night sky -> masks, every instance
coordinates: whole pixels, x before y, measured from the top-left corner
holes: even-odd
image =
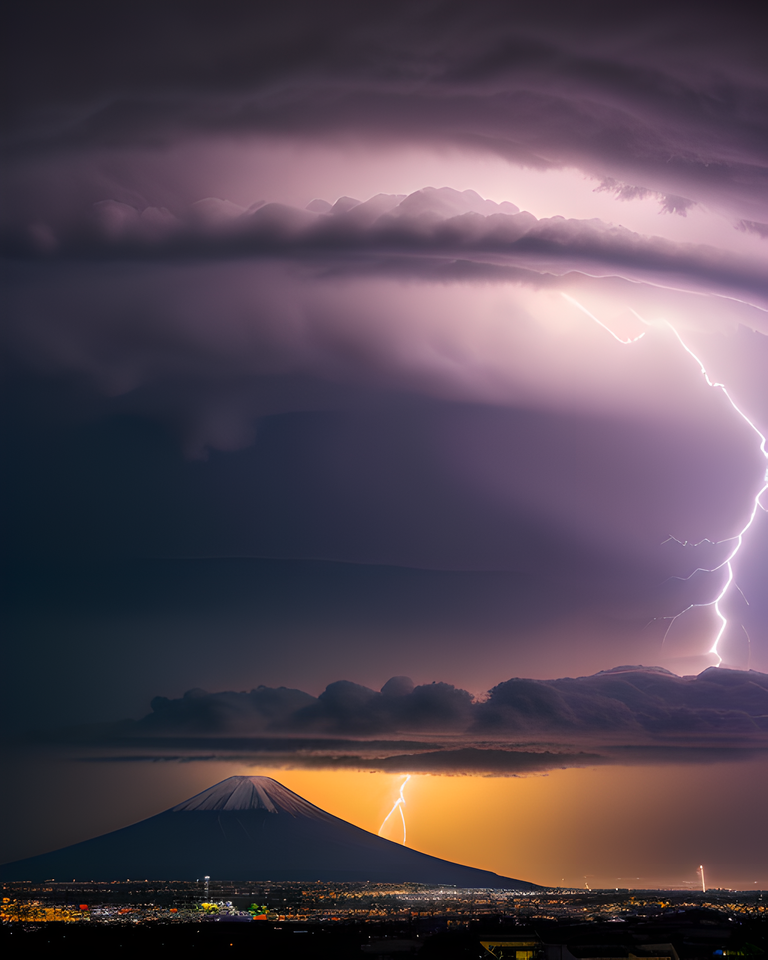
[[[2,135],[0,425],[2,437],[3,694],[4,834],[0,861],[29,856],[148,816],[233,773],[268,773],[320,806],[376,832],[407,773],[408,843],[429,853],[539,883],[579,886],[696,885],[702,862],[711,885],[768,889],[768,544],[765,433],[768,427],[768,19],[746,4],[493,2],[61,3],[27,1],[2,13],[4,100]]]

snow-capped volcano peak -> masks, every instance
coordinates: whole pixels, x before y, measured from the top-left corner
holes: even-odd
[[[264,810],[270,813],[286,813],[294,817],[333,820],[332,816],[302,798],[271,778],[263,776],[232,776],[220,782],[191,798],[173,807],[170,812]]]
[[[252,880],[401,883],[412,882],[465,887],[488,887],[525,890],[539,889],[530,884],[439,859],[379,837],[318,808],[269,777],[235,775],[172,808],[118,830],[55,851],[0,866],[0,880],[40,880],[53,877],[108,881],[131,877],[190,880],[207,875],[229,880]]]

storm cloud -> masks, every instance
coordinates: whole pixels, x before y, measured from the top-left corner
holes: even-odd
[[[139,720],[50,734],[55,738],[120,741],[133,748],[154,743],[159,746],[187,744],[197,751],[218,747],[285,752],[348,751],[350,747],[393,753],[407,744],[402,738],[427,735],[427,741],[410,745],[421,752],[443,740],[441,749],[484,746],[556,742],[613,747],[643,746],[760,747],[768,735],[768,676],[759,672],[710,668],[696,676],[678,677],[664,668],[618,667],[588,677],[539,680],[516,678],[500,683],[479,699],[449,683],[414,684],[408,677],[392,677],[379,691],[348,681],[335,681],[316,698],[297,689],[260,687],[250,691],[211,693],[195,688],[177,699],[154,697],[151,713]]]
[[[333,136],[430,142],[484,152],[541,167],[574,165],[649,190],[723,204],[754,220],[768,201],[766,173],[766,91],[761,36],[765,18],[753,5],[635,4],[616,8],[606,2],[517,4],[511,16],[508,4],[486,0],[471,11],[462,3],[429,0],[361,11],[357,4],[341,2],[323,6],[298,1],[267,10],[236,3],[186,5],[182,19],[174,3],[103,6],[85,2],[65,12],[59,5],[39,1],[8,12],[7,53],[15,94],[6,136],[11,150],[27,158],[56,152],[177,141],[183,137],[266,134],[321,139]],[[119,23],[120,43],[115,42],[114,23]]]
[[[766,469],[759,433],[701,378],[696,357],[759,424],[766,402],[763,373],[768,295],[763,227],[768,219],[768,92],[759,11],[696,5],[516,4],[488,0],[472,11],[460,3],[426,0],[379,9],[294,2],[269,11],[236,4],[187,4],[75,5],[35,2],[4,12],[9,98],[3,126],[3,437],[8,456],[8,548],[12,556],[308,557],[462,571],[494,570],[544,573],[553,610],[563,606],[556,576],[615,623],[657,624],[662,654],[680,669],[702,647],[669,619],[719,591],[729,540],[745,523]],[[396,729],[395,703],[330,687],[308,710],[306,723],[331,732],[345,717],[372,731]],[[765,627],[733,591],[722,645],[735,665],[760,664]],[[528,722],[496,692],[480,711],[455,688],[445,722],[460,729]],[[416,726],[446,693],[427,689],[398,703]],[[566,214],[575,191],[602,214]],[[738,573],[751,602],[761,581],[755,568]],[[419,178],[431,170],[472,188]],[[374,188],[378,180],[410,184],[396,191]]]
[[[677,244],[659,237],[645,237],[599,220],[579,221],[558,217],[539,220],[506,201],[498,205],[472,191],[426,188],[406,196],[379,195],[363,202],[343,197],[324,212],[304,211],[276,203],[261,203],[246,211],[218,198],[201,199],[176,217],[168,210],[148,206],[140,210],[125,203],[104,199],[64,228],[60,239],[48,225],[32,224],[18,238],[8,237],[9,250],[28,248],[26,253],[124,260],[259,258],[319,261],[319,274],[375,274],[384,262],[394,273],[404,257],[412,262],[400,268],[405,276],[418,278],[423,260],[425,280],[434,278],[434,258],[516,266],[519,273],[497,272],[499,282],[527,282],[534,286],[550,286],[551,276],[578,270],[594,275],[614,275],[663,284],[671,288],[750,298],[754,305],[768,310],[764,262],[701,245]],[[472,274],[444,271],[443,280],[472,280]],[[476,275],[487,282],[494,273]]]
[[[0,12],[0,60],[6,95],[0,117],[0,443],[2,454],[4,694],[5,770],[17,788],[2,795],[15,858],[123,825],[203,789],[218,773],[285,772],[286,785],[367,829],[379,827],[404,774],[415,773],[408,827],[448,803],[433,853],[516,876],[521,840],[531,839],[531,880],[551,853],[546,883],[600,872],[604,885],[672,860],[665,885],[702,862],[720,886],[752,886],[760,875],[768,686],[768,518],[764,512],[768,410],[768,83],[765,11],[753,4],[394,0],[390,3],[113,2],[30,0]],[[449,850],[463,808],[488,836]],[[58,823],[49,810],[52,779],[58,784]],[[365,814],[359,806],[377,782],[380,795]]]

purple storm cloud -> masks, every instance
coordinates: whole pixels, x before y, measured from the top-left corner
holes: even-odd
[[[405,773],[461,771],[511,775],[563,767],[656,762],[720,762],[730,751],[735,759],[761,755],[768,745],[768,676],[754,671],[738,671],[711,667],[697,676],[680,678],[662,669],[624,666],[587,677],[546,681],[514,678],[496,685],[481,699],[446,682],[416,685],[407,677],[392,677],[379,691],[348,681],[331,682],[318,697],[285,687],[211,693],[195,688],[177,699],[154,697],[151,713],[139,720],[48,731],[43,740],[67,743],[91,761],[220,760],[238,758],[244,762],[335,768],[355,767]]]
[[[493,836],[540,816],[575,836],[590,819],[607,879],[644,872],[616,862],[629,823],[640,824],[633,863],[672,849],[682,870],[720,856],[722,878],[755,885],[765,831],[759,797],[768,716],[768,451],[768,20],[759,4],[421,0],[307,2],[25,0],[0,12],[4,100],[0,123],[0,439],[3,451],[3,765],[11,783],[0,817],[19,826],[2,856],[22,856],[93,834],[105,810],[129,821],[198,791],[220,762],[238,774],[255,766],[335,783],[367,772],[501,776],[553,773],[541,795],[507,780]],[[63,826],[49,815],[51,780],[57,787]],[[548,841],[549,829],[531,833],[537,863]]]
[[[722,589],[732,538],[748,524],[767,467],[758,434],[767,420],[768,91],[760,16],[752,7],[675,4],[452,3],[432,0],[362,9],[355,3],[217,4],[25,4],[4,13],[9,99],[3,129],[3,435],[8,453],[7,552],[12,559],[289,557],[533,578],[540,627],[508,641],[517,651],[567,635],[585,651],[610,649],[610,636],[631,636],[635,659],[617,645],[606,666],[641,658],[686,674],[712,663],[712,600]],[[716,655],[734,668],[768,666],[768,614],[763,599],[765,521],[759,510],[734,564],[735,585],[722,600],[729,624]],[[357,676],[369,684],[374,642],[361,640]],[[709,387],[674,332],[736,403]],[[327,684],[349,660],[330,645]],[[462,643],[456,643],[449,680],[459,680]]]

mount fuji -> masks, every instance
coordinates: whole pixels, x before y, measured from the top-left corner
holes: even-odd
[[[271,778],[259,776],[233,776],[161,813],[121,829],[52,852],[0,865],[0,880],[162,880],[196,880],[206,875],[223,880],[247,880],[418,883],[527,891],[540,889],[537,885],[432,857],[372,834],[318,808]]]

